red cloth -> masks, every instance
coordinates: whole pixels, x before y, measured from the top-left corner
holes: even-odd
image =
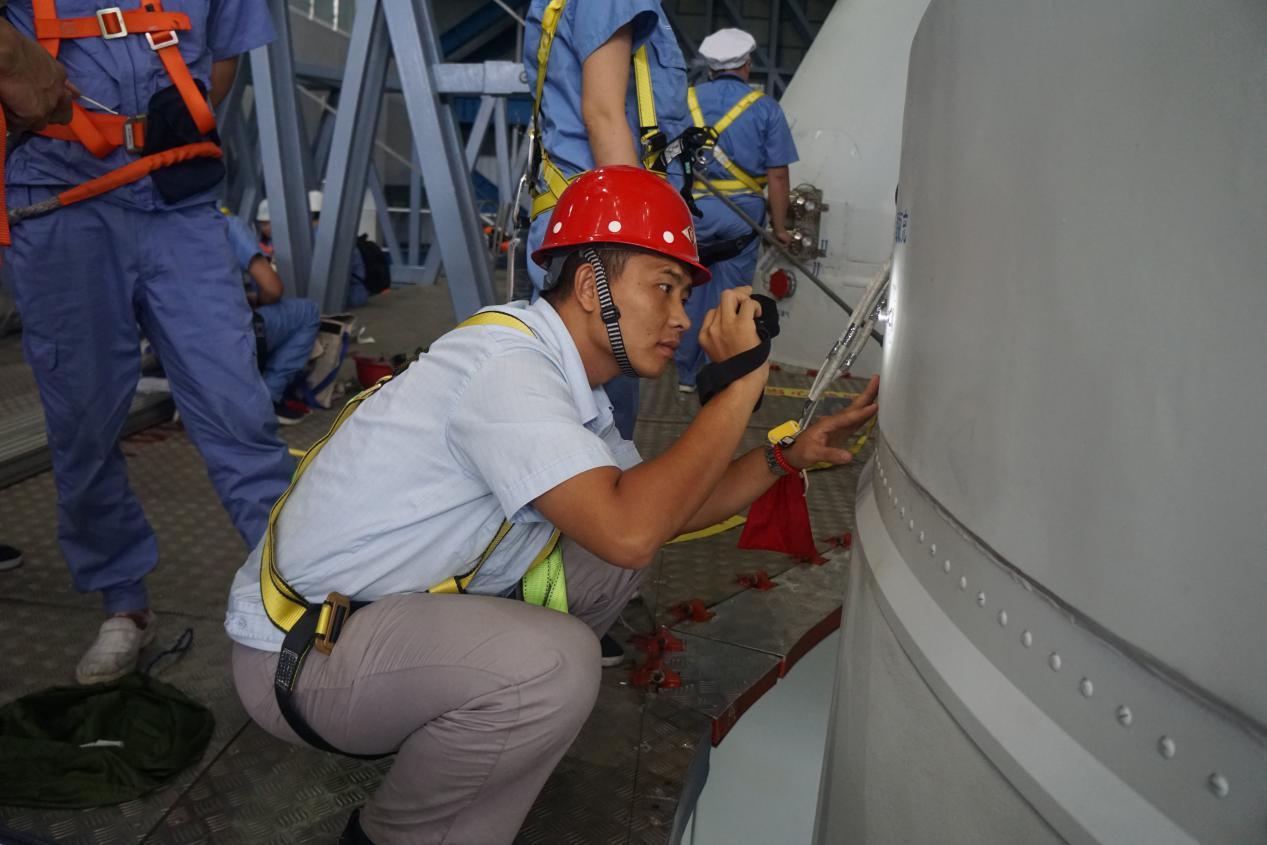
[[[799,475],[787,475],[782,477],[764,494],[751,505],[744,528],[738,543],[738,548],[769,550],[815,561],[820,560],[811,528],[803,480]]]

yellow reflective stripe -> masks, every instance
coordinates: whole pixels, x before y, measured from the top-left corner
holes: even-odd
[[[706,123],[696,95],[696,90],[694,86],[690,86],[687,93],[688,105],[695,127],[702,128],[706,127]]]
[[[498,311],[484,311],[476,314],[459,324],[456,329],[483,326],[499,326],[513,329],[530,336],[536,336],[531,328],[522,320],[509,314]]]
[[[546,151],[542,147],[541,152],[541,175],[545,188],[538,193],[534,193],[532,201],[531,214],[532,219],[553,208],[568,185],[570,181],[556,165],[550,160]]]
[[[762,92],[754,90],[737,102],[713,127],[719,137],[743,112],[763,95]]]
[[[633,65],[639,124],[640,129],[644,136],[648,133],[658,130],[658,122],[656,114],[647,49],[645,42],[633,55]]]
[[[535,132],[538,128],[539,116],[549,58],[553,42],[566,0],[551,0],[544,9],[542,15],[542,29],[537,54],[537,76],[533,107],[533,126]]]
[[[471,569],[463,575],[448,578],[425,591],[429,593],[452,594],[464,592],[466,587],[509,532],[512,524],[504,520],[490,542],[485,548]]]
[[[754,190],[754,183],[756,194],[764,189],[765,179],[754,182],[742,181],[735,179],[711,179],[707,182],[723,194],[739,193],[743,194]],[[708,196],[708,190],[697,186],[696,196]]]
[[[766,183],[764,179],[754,182],[734,180],[709,180],[710,184],[716,189],[724,194],[751,193],[762,193]],[[697,188],[693,193],[696,198],[710,196],[711,192],[706,189]]]
[[[535,557],[526,571],[531,571],[543,563],[553,551],[561,539],[561,533],[556,527],[547,542]]]
[[[542,12],[542,30],[537,53],[537,72],[532,115],[532,130],[537,143],[541,144],[539,118],[552,43],[567,0],[551,0]],[[544,146],[540,146],[542,174],[546,187],[545,191],[538,191],[538,182],[535,175],[530,184],[532,203],[530,215],[532,219],[553,208],[568,182],[561,172],[549,159]]]
[[[734,178],[733,180],[709,180],[716,189],[726,194],[743,193],[763,193],[767,180],[765,176],[755,177],[738,167],[719,147],[715,147],[715,160],[725,168]],[[751,91],[732,106],[712,128],[715,145],[722,134],[745,110],[764,95],[759,91]],[[696,127],[705,127],[705,120],[693,86],[688,89],[688,104]],[[695,196],[700,197],[709,195],[707,191],[696,191]]]
[[[762,193],[766,180],[763,176],[759,181],[740,168],[732,161],[728,159],[721,162],[723,166],[731,175],[735,177],[735,181],[739,183],[750,192],[757,193]]]

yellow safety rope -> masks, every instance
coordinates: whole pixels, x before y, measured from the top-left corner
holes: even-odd
[[[737,166],[717,144],[720,137],[738,117],[754,103],[763,96],[762,92],[753,90],[738,101],[711,127],[714,138],[713,152],[715,160],[725,168],[734,178],[730,180],[711,180],[711,184],[718,190],[725,194],[748,193],[762,194],[768,179],[764,175],[756,178]],[[708,128],[698,101],[695,86],[690,86],[687,93],[688,104],[695,127]],[[705,196],[707,191],[697,191],[697,196]]]
[[[356,395],[342,409],[328,432],[303,455],[289,486],[271,510],[261,551],[261,566],[260,579],[262,600],[267,614],[272,622],[283,631],[290,631],[308,609],[308,601],[286,582],[277,569],[276,525],[285,504],[305,471],[341,426],[359,406],[393,377],[385,376],[370,388]],[[437,593],[462,593],[510,531],[511,523],[504,522],[468,572],[446,579],[426,591]],[[479,326],[500,326],[532,335],[531,329],[521,320],[504,312],[488,311],[476,314],[459,325],[458,329]],[[557,528],[530,566],[536,569],[558,547],[559,533]]]

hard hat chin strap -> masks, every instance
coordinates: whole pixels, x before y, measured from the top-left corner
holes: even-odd
[[[612,352],[623,374],[633,378],[640,377],[628,359],[619,325],[620,311],[612,297],[605,267],[594,249],[589,248],[582,250],[581,255],[590,265],[595,275],[595,286],[600,305],[600,314],[605,326]]]

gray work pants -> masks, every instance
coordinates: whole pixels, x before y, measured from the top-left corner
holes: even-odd
[[[329,656],[310,651],[293,696],[309,725],[337,749],[356,754],[397,753],[392,769],[361,812],[361,826],[376,845],[395,843],[511,843],[542,786],[583,725],[596,699],[600,676],[598,637],[608,630],[646,573],[614,567],[565,539],[564,560],[570,615],[504,598],[467,595],[410,594],[380,600],[354,613]],[[266,731],[289,742],[303,744],[280,715],[272,689],[278,654],[234,644],[233,677],[246,712]]]

